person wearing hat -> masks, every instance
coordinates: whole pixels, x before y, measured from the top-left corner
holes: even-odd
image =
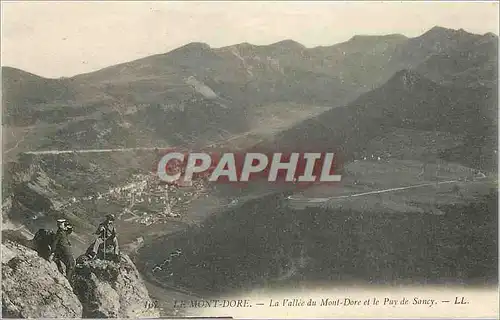
[[[72,227],[67,221],[66,219],[58,219],[57,222],[58,229],[54,237],[54,239],[51,245],[51,252],[48,260],[53,260],[56,264],[60,272],[64,274],[62,265],[64,265],[66,270],[66,277],[70,281],[75,267],[75,260],[73,256],[71,244],[69,239],[69,235],[72,231]]]
[[[104,222],[99,225],[95,234],[98,236],[93,245],[91,254],[94,258],[97,254],[99,248],[102,244],[104,252],[109,245],[113,246],[113,251],[114,255],[119,256],[118,247],[118,243],[116,231],[114,224],[115,217],[111,214],[107,214]]]

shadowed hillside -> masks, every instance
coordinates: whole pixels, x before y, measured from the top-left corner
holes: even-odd
[[[467,89],[440,85],[413,71],[404,70],[396,74],[384,85],[360,97],[348,105],[330,110],[316,117],[307,120],[284,132],[271,143],[261,144],[260,148],[273,148],[286,150],[294,148],[298,150],[315,149],[323,151],[338,150],[345,159],[352,159],[355,153],[361,153],[368,145],[370,140],[379,136],[386,135],[398,128],[415,130],[448,132],[458,134],[464,134],[468,137],[464,142],[464,149],[475,147],[479,149],[484,146],[489,147],[480,150],[481,154],[475,152],[476,157],[484,156],[490,160],[481,162],[477,159],[472,161],[475,166],[483,167],[487,164],[489,169],[494,169],[493,149],[496,144],[496,122],[497,95],[496,90],[485,87]]]
[[[18,69],[7,67],[2,67],[2,80],[3,120],[3,124],[22,126],[31,125],[37,122],[54,122],[63,121],[69,118],[80,116],[96,110],[89,99],[96,93],[91,90],[80,90],[70,79],[47,79]],[[82,97],[86,103],[86,106],[79,105],[82,101]],[[86,94],[90,95],[86,99],[81,96]],[[100,99],[97,96],[92,99]]]
[[[480,283],[497,280],[497,195],[494,191],[489,195],[465,206],[448,206],[439,208],[446,212],[446,216],[395,213],[391,214],[380,211],[358,212],[347,209],[338,210],[313,208],[297,211],[281,206],[278,198],[272,196],[248,203],[236,209],[223,212],[211,218],[200,228],[159,240],[141,251],[141,261],[147,261],[148,273],[154,264],[161,264],[175,248],[180,248],[186,256],[173,261],[167,270],[154,272],[155,277],[166,283],[187,288],[194,291],[211,293],[263,285],[292,285],[297,281],[324,282],[350,281],[376,283],[401,282],[439,283],[450,279],[461,280],[471,283]]]

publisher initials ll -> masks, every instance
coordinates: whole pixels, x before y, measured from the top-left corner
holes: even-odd
[[[453,303],[458,304],[468,304],[468,300],[467,302],[464,297],[456,297],[455,300],[455,302]]]

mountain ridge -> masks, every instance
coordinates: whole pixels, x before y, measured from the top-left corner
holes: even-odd
[[[249,119],[263,116],[256,114],[257,106],[260,114],[264,114],[261,107],[277,103],[286,103],[323,106],[331,108],[347,105],[362,94],[382,86],[397,72],[404,69],[413,69],[436,82],[443,84],[480,87],[485,83],[492,86],[496,80],[493,59],[496,54],[497,39],[444,28],[435,28],[417,37],[409,38],[400,35],[356,36],[347,41],[328,47],[307,48],[293,40],[285,40],[266,46],[258,46],[246,43],[214,49],[207,44],[199,42],[191,43],[171,51],[104,68],[98,71],[56,81],[57,87],[41,86],[37,80],[32,82],[32,89],[21,86],[4,94],[4,124],[24,127],[46,122],[57,127],[57,131],[42,133],[51,137],[42,145],[38,142],[31,145],[32,150],[76,146],[84,148],[121,147],[135,147],[137,143],[169,145],[199,140],[210,141],[242,133],[250,127]],[[459,66],[439,61],[439,57],[461,57],[465,52],[475,60],[465,59]],[[12,86],[8,74],[3,74],[4,88]],[[442,67],[437,74],[432,61],[437,59]],[[186,125],[177,125],[182,118]],[[105,136],[101,130],[112,131]],[[5,69],[12,74],[17,69]]]
[[[261,47],[266,47],[279,45],[285,43],[293,43],[308,50],[320,48],[327,48],[346,43],[350,41],[364,39],[387,39],[391,38],[406,39],[412,39],[421,37],[427,34],[444,33],[450,34],[465,33],[469,35],[473,35],[498,39],[498,35],[493,32],[488,32],[481,35],[469,32],[463,29],[455,29],[438,26],[433,27],[419,36],[413,37],[408,37],[402,34],[370,35],[354,35],[348,40],[328,45],[322,45],[307,47],[299,42],[292,39],[287,39],[267,44],[254,44],[246,42],[233,44],[220,47],[211,47],[209,44],[201,42],[191,42],[166,52],[162,52],[139,58],[126,61],[127,62],[118,63],[99,69],[70,76],[54,77],[56,78],[42,76],[13,66],[2,66],[2,73],[4,68],[16,69],[46,79],[65,79],[72,78],[87,74],[101,71],[112,67],[126,64],[147,58],[168,54],[184,48],[193,48],[212,49],[214,50],[228,48],[238,46]]]

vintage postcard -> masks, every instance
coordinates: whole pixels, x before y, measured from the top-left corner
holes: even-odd
[[[185,317],[250,319],[429,318],[498,318],[498,58],[499,2],[386,2],[156,1],[2,1],[1,73],[2,77],[2,318],[181,318]]]

